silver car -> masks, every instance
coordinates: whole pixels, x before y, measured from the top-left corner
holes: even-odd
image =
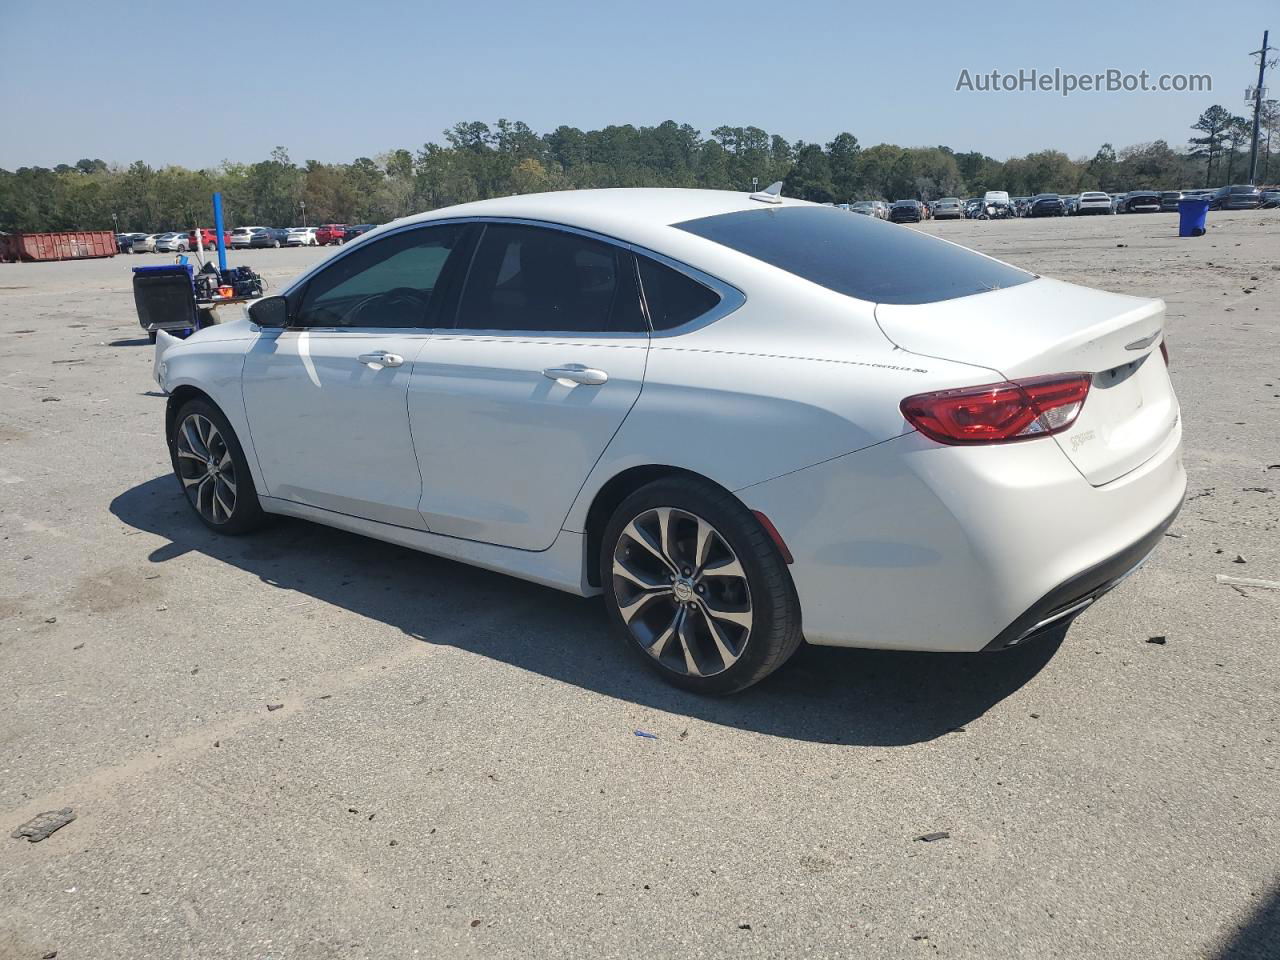
[[[173,252],[184,253],[189,250],[189,236],[186,231],[161,234],[156,238],[154,248],[156,252]]]

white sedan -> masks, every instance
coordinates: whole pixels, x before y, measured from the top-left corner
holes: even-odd
[[[315,228],[303,227],[288,228],[286,240],[286,246],[316,246],[318,242]]]
[[[1166,367],[1163,303],[1049,280],[928,235],[823,206],[780,198],[773,188],[760,194],[660,189],[585,190],[480,201],[393,222],[344,247],[236,321],[203,329],[184,341],[159,334],[154,373],[168,396],[166,432],[176,475],[195,514],[215,532],[247,533],[271,513],[300,517],[586,595],[603,593],[610,618],[643,659],[674,683],[711,694],[741,690],[781,666],[804,639],[813,644],[971,652],[1019,645],[1064,626],[1145,559],[1179,510],[1185,490],[1179,410]]]

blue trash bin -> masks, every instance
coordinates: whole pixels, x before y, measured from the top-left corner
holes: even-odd
[[[1204,235],[1206,231],[1206,220],[1210,202],[1206,199],[1196,198],[1185,198],[1179,200],[1178,206],[1179,214],[1179,237],[1199,237]]]

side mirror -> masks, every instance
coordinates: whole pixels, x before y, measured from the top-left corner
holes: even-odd
[[[251,306],[248,311],[249,316],[253,323],[264,328],[283,328],[288,326],[289,320],[289,309],[287,299],[283,296],[271,296],[258,301]]]

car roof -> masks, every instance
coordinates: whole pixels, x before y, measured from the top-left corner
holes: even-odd
[[[684,221],[740,211],[764,209],[771,205],[750,199],[747,193],[715,190],[672,188],[604,188],[529,194],[472,202],[408,217],[394,222],[396,226],[455,217],[488,216],[545,220],[611,235],[634,233],[637,228],[669,227]],[[804,202],[780,197],[781,204],[796,204]]]

